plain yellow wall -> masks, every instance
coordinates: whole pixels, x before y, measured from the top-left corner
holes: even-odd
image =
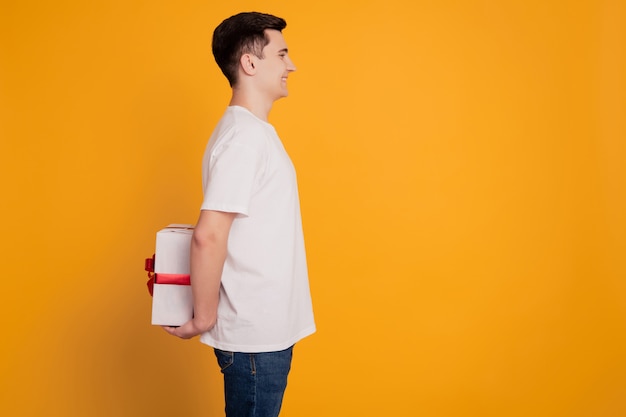
[[[243,10],[262,10],[287,18],[286,38],[298,70],[290,79],[290,97],[277,103],[271,116],[297,168],[318,332],[298,345],[282,416],[565,417],[616,417],[626,415],[626,6],[620,0],[540,1],[405,1],[129,1],[3,1],[0,10],[0,179],[2,186],[0,416],[222,416],[221,377],[210,349],[196,341],[177,341],[152,325],[142,261],[153,253],[155,231],[171,222],[195,222],[201,200],[200,164],[204,146],[229,97],[227,84],[209,54],[212,29],[225,17]]]

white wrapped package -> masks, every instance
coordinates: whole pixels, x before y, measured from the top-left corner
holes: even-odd
[[[152,325],[180,326],[193,317],[193,299],[189,280],[190,272],[190,248],[193,226],[185,224],[172,224],[157,232],[154,268],[155,279],[153,290]]]

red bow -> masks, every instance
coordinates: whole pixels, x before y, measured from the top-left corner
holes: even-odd
[[[158,276],[158,284],[184,285],[190,285],[190,274],[164,274],[160,273]],[[151,296],[153,296],[153,291],[154,285],[157,281],[157,274],[154,273],[155,255],[152,256],[154,257],[145,259],[145,270],[148,271],[148,275],[149,279],[147,283],[148,290]]]
[[[155,280],[154,267],[155,259],[155,255],[153,255],[152,258],[147,258],[145,261],[145,270],[149,272],[148,273],[149,280],[147,281],[147,285],[150,296],[153,296],[153,288]]]

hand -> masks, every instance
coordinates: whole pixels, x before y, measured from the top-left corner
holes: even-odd
[[[195,336],[192,332],[189,332],[181,330],[182,326],[177,327],[169,326],[161,326],[165,331],[171,335],[184,339],[189,339]]]
[[[193,317],[192,319],[185,323],[181,326],[177,327],[169,326],[162,326],[163,329],[171,335],[178,337],[182,339],[189,339],[194,337],[209,330],[213,327],[214,323],[209,326],[203,326],[199,325]]]

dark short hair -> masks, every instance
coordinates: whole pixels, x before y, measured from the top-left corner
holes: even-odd
[[[238,71],[239,60],[243,54],[250,53],[263,59],[263,48],[270,42],[264,31],[269,29],[281,31],[286,27],[286,20],[269,14],[254,12],[243,12],[227,18],[214,30],[212,44],[212,51],[217,64],[228,80],[231,87],[236,84]]]

